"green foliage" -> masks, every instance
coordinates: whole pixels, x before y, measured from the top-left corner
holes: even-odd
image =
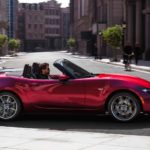
[[[14,50],[18,50],[20,46],[20,40],[14,39],[10,39],[8,43],[8,45],[9,49],[13,51]]]
[[[76,42],[74,38],[69,38],[68,42],[67,40],[67,45],[70,47],[75,47]]]
[[[122,43],[122,38],[123,30],[121,26],[119,25],[115,25],[115,26],[107,28],[107,29],[102,32],[102,35],[104,39],[109,46],[114,49],[117,49],[121,47]]]
[[[0,48],[2,48],[4,44],[5,44],[7,40],[7,36],[5,35],[0,34]]]

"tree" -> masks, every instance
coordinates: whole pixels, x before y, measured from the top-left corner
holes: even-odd
[[[15,51],[15,52],[19,49],[20,45],[20,40],[14,39],[10,39],[8,43],[8,46],[11,51]]]
[[[17,39],[16,42],[16,51],[18,51],[21,45],[21,41]]]
[[[2,34],[0,34],[0,50],[1,52],[2,48],[6,42],[7,40],[7,36]]]
[[[73,38],[69,38],[67,42],[68,47],[69,45],[70,51],[74,53],[74,48],[76,44],[76,40]]]
[[[117,60],[117,56],[116,54],[118,49],[120,49],[122,45],[123,30],[122,27],[120,25],[116,25],[112,27],[110,27],[102,31],[102,35],[108,46],[109,45],[113,50],[113,52],[115,56],[114,55],[115,60]]]
[[[69,38],[67,42],[67,45],[70,47],[75,47],[76,42],[74,38]]]

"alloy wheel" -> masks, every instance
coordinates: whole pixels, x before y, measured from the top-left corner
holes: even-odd
[[[126,93],[120,93],[122,94],[118,94],[112,97],[112,98],[109,105],[109,110],[114,118],[120,121],[127,122],[125,121],[130,121],[136,117],[139,112],[140,108],[139,104],[136,98],[132,94]]]
[[[0,96],[0,119],[5,120],[10,120],[16,117],[20,111],[20,104],[17,98],[17,96],[16,98],[13,94],[7,93],[1,93]]]

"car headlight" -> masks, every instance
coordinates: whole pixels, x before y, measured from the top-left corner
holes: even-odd
[[[150,88],[145,88],[141,90],[145,93],[149,93],[150,95]]]

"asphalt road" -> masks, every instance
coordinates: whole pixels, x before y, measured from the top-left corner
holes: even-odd
[[[61,116],[41,116],[37,115],[33,116],[27,116],[21,116],[18,120],[9,122],[4,122],[0,121],[0,128],[5,126],[6,127],[12,127],[25,128],[40,129],[51,130],[70,131],[84,132],[95,133],[100,133],[115,134],[134,135],[146,136],[150,136],[150,116],[148,115],[141,116],[132,122],[128,123],[121,123],[114,120],[109,116],[102,115],[100,116]]]
[[[88,117],[82,116],[23,116],[16,121],[8,122],[4,122],[0,121],[0,128],[5,126],[6,127],[30,128],[32,128],[50,130],[73,131],[99,133],[117,134],[136,135],[141,135],[150,136],[150,116],[148,115],[143,116],[143,115],[133,122],[127,123],[120,123],[115,121],[109,116],[86,116]],[[74,56],[61,52],[46,52],[42,53],[29,53],[12,59],[0,65],[7,68],[19,69],[23,68],[24,64],[31,64],[34,62],[47,62],[49,63],[51,67],[52,73],[58,73],[58,72],[52,65],[55,60],[61,58],[65,58],[70,60],[76,63],[91,72],[98,73],[115,73],[128,74],[136,76],[141,77],[150,81],[150,73],[133,71],[131,72],[127,72],[121,67],[111,65],[98,62],[94,61],[93,59],[89,59],[77,58]],[[17,72],[18,73],[22,74],[20,73],[22,72]]]
[[[42,63],[43,62],[47,62],[50,64],[51,68],[51,74],[60,72],[55,68],[53,66],[53,62],[58,59],[63,58],[64,58],[68,59],[86,69],[91,72],[96,73],[114,73],[123,74],[127,74],[140,77],[150,81],[150,72],[141,72],[133,70],[131,71],[125,71],[123,67],[116,66],[104,63],[101,63],[92,59],[93,58],[79,58],[74,55],[71,55],[67,53],[61,52],[45,52],[41,53],[28,53],[18,57],[11,59],[5,63],[4,63],[0,65],[2,68],[2,66],[15,72],[16,70],[14,69],[22,69],[25,63],[26,64],[31,64],[34,62],[38,62]],[[19,72],[20,74],[22,73],[20,72]]]

